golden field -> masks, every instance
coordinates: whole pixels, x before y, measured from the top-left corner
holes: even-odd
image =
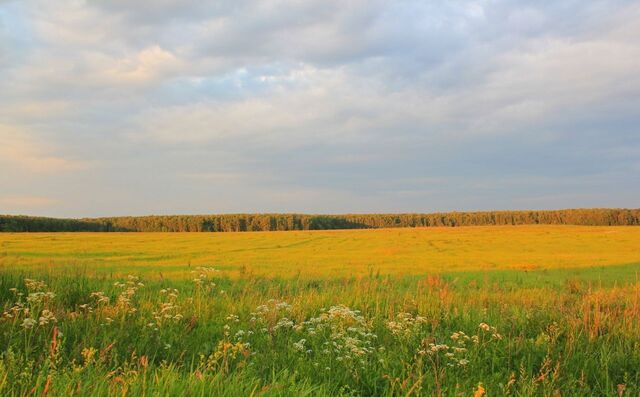
[[[510,269],[519,270],[552,269],[632,264],[640,262],[640,228],[629,227],[551,226],[477,227],[318,231],[216,233],[50,233],[0,234],[0,266],[12,269],[79,269],[92,273],[106,272],[115,274],[146,273],[148,277],[187,277],[194,266],[213,266],[232,276],[241,273],[278,277],[362,276],[372,272],[387,275],[417,275],[429,273]]]

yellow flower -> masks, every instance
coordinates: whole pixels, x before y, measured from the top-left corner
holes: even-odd
[[[96,349],[92,347],[88,347],[90,348],[84,348],[81,352],[81,356],[82,354],[84,365],[86,366],[90,364],[94,361],[95,354],[98,353]]]
[[[484,387],[483,387],[481,383],[479,383],[477,388],[474,392],[474,397],[481,397],[485,396],[486,391]]]

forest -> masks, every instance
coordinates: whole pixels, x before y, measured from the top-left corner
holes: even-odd
[[[311,230],[386,228],[409,227],[442,227],[500,225],[529,225],[534,224],[565,225],[618,226],[640,225],[640,209],[575,209],[528,211],[492,211],[433,213],[369,214],[320,215],[304,214],[242,214],[137,216],[67,219],[25,216],[0,215],[0,232],[174,232],[221,232]]]

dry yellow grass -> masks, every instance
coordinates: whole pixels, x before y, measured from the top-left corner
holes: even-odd
[[[454,271],[477,271],[507,269],[548,269],[616,265],[640,262],[640,227],[543,226],[478,227],[326,231],[219,233],[60,233],[0,234],[0,266],[6,269],[41,268],[50,271],[54,269],[78,269],[92,273],[106,272],[115,274],[146,273],[151,277],[186,277],[193,266],[213,266],[233,275],[241,272],[276,277],[288,277],[298,275],[305,277],[357,276],[374,273],[399,275],[434,273]]]

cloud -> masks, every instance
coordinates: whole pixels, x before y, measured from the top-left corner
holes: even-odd
[[[123,58],[113,62],[111,67],[105,69],[105,75],[115,84],[132,84],[142,82],[155,81],[170,73],[179,67],[179,61],[172,53],[161,48],[157,45],[153,45],[138,52],[132,56]]]
[[[0,175],[5,187],[34,196],[55,189],[64,199],[48,208],[57,213],[91,215],[110,213],[236,210],[383,211],[512,207],[512,203],[532,203],[541,207],[587,203],[621,203],[599,192],[617,190],[630,206],[638,189],[637,133],[640,80],[639,6],[631,1],[599,2],[469,2],[286,0],[211,2],[167,0],[153,1],[50,1],[0,2],[0,120],[0,164],[20,173]],[[91,175],[78,171],[91,165]],[[82,186],[83,196],[71,194]]]
[[[84,168],[87,164],[71,159],[65,158],[55,154],[55,149],[44,143],[36,140],[26,133],[16,128],[9,126],[0,124],[0,154],[0,163],[7,167],[14,167],[18,169],[36,173],[53,174],[62,173],[77,170]]]

